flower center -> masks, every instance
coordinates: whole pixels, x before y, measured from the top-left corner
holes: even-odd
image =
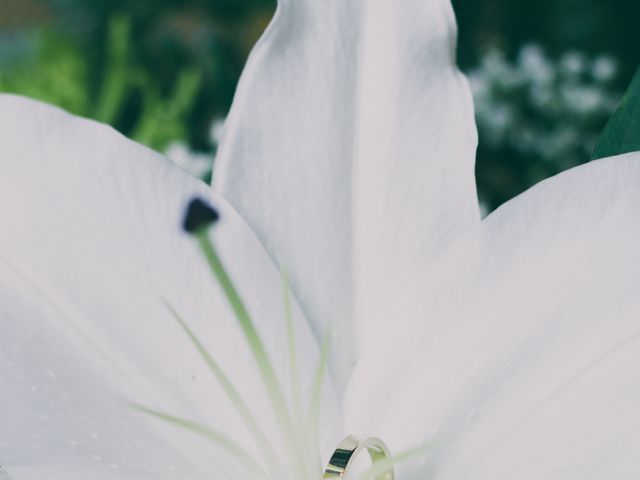
[[[291,478],[314,480],[322,476],[322,480],[345,480],[360,453],[367,451],[372,465],[355,478],[359,480],[394,480],[394,465],[422,452],[424,448],[409,451],[392,458],[383,440],[372,437],[361,440],[349,435],[339,444],[322,475],[318,429],[321,395],[328,362],[329,335],[325,335],[320,352],[319,364],[312,381],[308,407],[302,405],[301,378],[298,366],[290,293],[286,274],[283,273],[283,285],[287,339],[290,364],[291,403],[287,401],[287,392],[282,387],[263,341],[240,295],[227,272],[208,233],[210,228],[219,218],[219,213],[202,199],[194,199],[189,205],[182,227],[197,240],[207,264],[221,287],[248,345],[265,388],[266,399],[270,403],[285,451],[284,459],[275,451],[273,443],[262,425],[225,371],[174,308],[166,301],[166,306],[189,338],[237,411],[260,454],[260,459],[253,459],[251,453],[225,433],[195,422],[136,404],[132,406],[159,419],[202,436],[213,443],[230,457],[239,462],[244,474],[251,474],[251,478],[269,480]]]

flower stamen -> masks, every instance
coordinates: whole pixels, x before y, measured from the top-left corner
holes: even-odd
[[[209,267],[222,289],[249,346],[261,376],[278,425],[281,433],[283,442],[290,454],[293,469],[297,477],[303,478],[309,474],[305,461],[304,449],[299,441],[296,429],[274,369],[261,338],[246,307],[226,270],[218,254],[213,241],[209,238],[208,229],[220,219],[217,211],[201,199],[194,199],[189,205],[184,224],[186,230],[194,235]],[[191,228],[187,229],[187,223]]]

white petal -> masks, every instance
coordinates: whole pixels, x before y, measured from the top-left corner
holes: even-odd
[[[254,362],[222,292],[207,270],[194,240],[179,231],[185,203],[194,195],[210,196],[210,190],[156,154],[127,140],[109,128],[18,97],[0,96],[0,224],[0,255],[3,285],[9,295],[2,298],[1,330],[10,332],[0,347],[0,412],[1,416],[0,459],[9,469],[23,467],[34,473],[36,468],[55,464],[64,478],[98,477],[98,471],[80,475],[76,470],[97,455],[107,463],[121,464],[138,477],[146,475],[139,465],[150,462],[119,448],[129,440],[127,431],[117,428],[119,420],[134,417],[134,435],[156,427],[159,421],[148,417],[138,420],[123,401],[130,400],[219,429],[255,453],[246,430],[233,407],[165,305],[166,299],[183,317],[230,376],[281,455],[279,435]],[[223,217],[213,236],[262,336],[283,383],[287,386],[289,377],[282,280],[256,238],[222,199],[213,197]],[[318,359],[316,343],[299,310],[294,304],[301,373],[305,379],[313,376]],[[337,423],[336,402],[328,385],[324,404]],[[227,461],[215,450],[208,450],[203,467]],[[181,437],[174,427],[158,436],[158,445]],[[159,449],[157,469],[162,470],[175,460]],[[48,381],[42,370],[50,363],[58,381]],[[91,431],[98,433],[101,439],[92,450]],[[331,422],[325,422],[324,438],[330,436]],[[40,392],[29,395],[31,385]],[[73,398],[66,403],[65,392]]]
[[[214,183],[254,228],[277,263],[290,270],[294,289],[318,336],[331,326],[334,334],[334,369],[345,381],[351,370],[353,344],[354,290],[359,294],[358,314],[371,326],[390,300],[391,284],[409,268],[416,255],[431,259],[479,217],[473,175],[475,137],[471,99],[466,82],[454,67],[455,23],[449,0],[422,1],[282,0],[275,19],[252,54],[242,78],[217,160]]]
[[[497,211],[434,266],[440,278],[407,293],[406,304],[397,305],[398,315],[430,319],[409,332],[387,329],[386,344],[368,353],[359,367],[345,414],[353,429],[370,429],[388,439],[396,450],[430,440],[435,442],[422,467],[413,464],[414,471],[444,479],[567,479],[636,478],[640,463],[636,449],[640,438],[640,289],[640,189],[640,154],[632,154],[591,163],[544,182]],[[365,397],[376,417],[367,418],[357,404]]]
[[[0,265],[0,309],[2,332],[0,339],[0,424],[2,428],[0,439],[0,478],[5,479],[1,472],[7,472],[12,480],[50,479],[54,480],[125,478],[199,478],[215,465],[203,455],[188,455],[188,448],[196,449],[190,439],[168,429],[160,430],[128,405],[120,390],[109,382],[100,365],[93,365],[97,356],[91,352],[92,344],[70,341],[71,335],[63,335],[66,319],[49,303],[2,261]],[[184,445],[171,442],[171,434],[178,434]]]
[[[474,172],[476,141],[472,99],[466,79],[459,73],[455,65],[456,23],[449,0],[374,0],[368,2],[359,94],[359,125],[355,182],[355,219],[358,340],[365,345],[379,337],[389,319],[393,318],[397,328],[412,328],[395,311],[394,306],[405,287],[406,278],[415,270],[417,259],[423,264],[431,262],[480,219]]]

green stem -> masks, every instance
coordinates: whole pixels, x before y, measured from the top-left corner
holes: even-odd
[[[105,68],[105,75],[94,114],[96,119],[105,123],[113,124],[126,92],[129,86],[128,65],[129,46],[131,25],[128,18],[121,16],[117,16],[110,20],[107,44],[107,62]]]

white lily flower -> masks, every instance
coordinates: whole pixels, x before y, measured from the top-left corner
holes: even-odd
[[[640,155],[631,154],[594,162],[543,182],[480,222],[473,175],[475,132],[468,84],[455,68],[455,22],[449,0],[281,0],[278,13],[248,62],[219,150],[216,193],[156,154],[129,141],[106,127],[20,97],[0,95],[0,465],[0,479],[93,479],[316,478],[338,443],[348,433],[381,436],[396,455],[418,448],[397,466],[398,479],[632,479],[640,469],[640,384],[639,207]],[[241,324],[227,285],[213,277],[195,241],[179,231],[184,207],[194,195],[210,198],[222,217],[210,235],[254,322]],[[289,273],[292,301],[283,296],[281,267]],[[329,351],[328,376],[321,374]],[[329,347],[320,346],[329,331]]]

